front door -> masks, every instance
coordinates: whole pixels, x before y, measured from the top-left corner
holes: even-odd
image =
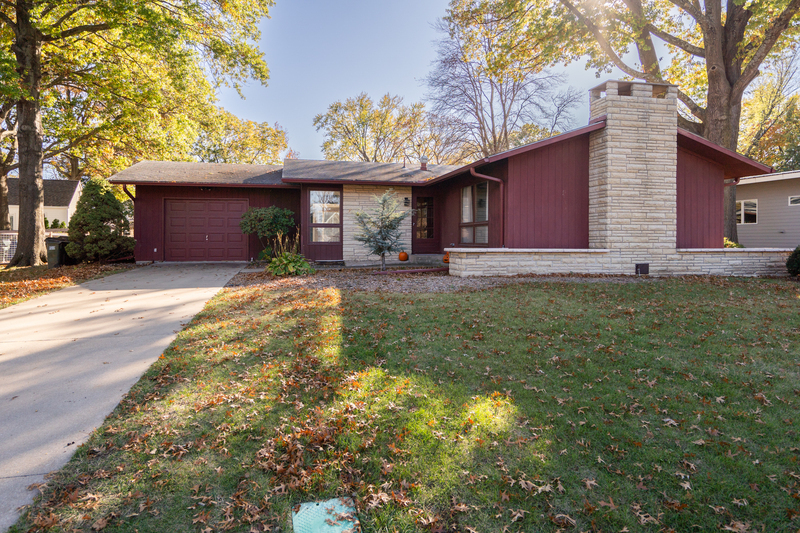
[[[423,196],[424,192],[417,195],[416,191],[412,196],[414,213],[412,217],[412,250],[414,254],[435,254],[441,252],[438,225],[436,221],[437,217],[435,196]]]

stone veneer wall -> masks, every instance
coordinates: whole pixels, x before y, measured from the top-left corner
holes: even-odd
[[[509,276],[523,274],[544,274],[563,273],[633,275],[635,271],[634,263],[641,261],[626,252],[596,249],[591,250],[515,249],[465,249],[454,248],[450,250],[450,274],[461,277],[480,276]],[[650,275],[724,275],[753,276],[764,275],[783,276],[787,275],[785,264],[791,250],[772,249],[690,249],[661,255],[656,263],[650,262]]]
[[[355,221],[355,213],[360,211],[365,212],[373,211],[377,205],[374,196],[380,196],[391,187],[401,203],[400,210],[411,211],[411,206],[403,206],[403,198],[411,199],[412,187],[402,186],[392,187],[369,185],[357,185],[343,184],[342,206],[343,224],[343,260],[347,263],[371,261],[379,260],[378,256],[370,256],[366,247],[354,239],[359,230]],[[405,244],[409,255],[411,251],[411,240],[412,234],[411,217],[407,217],[403,222],[401,227],[403,234],[402,240]]]
[[[609,80],[605,85],[605,96],[601,96],[601,89],[593,90],[590,97],[590,118],[595,119],[605,115],[606,127],[590,134],[589,201],[589,247],[597,249],[630,250],[648,257],[658,256],[676,248],[677,222],[676,196],[677,142],[677,89],[673,86],[655,86],[645,83],[630,84],[630,95],[619,95],[619,82]]]
[[[605,117],[606,127],[590,134],[589,193],[589,250],[450,248],[450,274],[460,276],[572,273],[634,275],[636,263],[648,263],[650,275],[786,275],[785,262],[791,250],[773,249],[677,249],[677,89],[673,86],[610,81],[591,92],[590,121]]]

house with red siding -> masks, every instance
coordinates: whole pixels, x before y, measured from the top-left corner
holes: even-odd
[[[351,265],[370,260],[365,247],[356,241],[355,212],[373,209],[375,197],[390,188],[401,198],[403,209],[414,210],[402,229],[412,260],[450,253],[450,274],[462,276],[549,273],[762,275],[783,273],[788,248],[723,249],[723,196],[725,187],[742,177],[768,173],[771,169],[677,127],[677,91],[673,85],[610,81],[591,90],[590,123],[585,127],[458,167],[426,164],[410,167],[397,163],[285,160],[283,167],[192,163],[141,162],[112,177],[112,182],[136,186],[134,219],[137,261],[247,260],[258,255],[258,242],[238,231],[238,219],[248,207],[278,205],[295,211],[304,255],[312,261],[340,261]]]

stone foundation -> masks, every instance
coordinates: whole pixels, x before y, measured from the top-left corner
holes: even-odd
[[[599,274],[634,275],[636,263],[648,263],[650,275],[659,276],[694,275],[747,276],[787,276],[785,264],[791,250],[787,249],[703,249],[679,250],[651,255],[603,249],[571,249],[567,250],[543,249],[450,248],[450,274],[458,277],[481,276],[510,276],[522,274]]]

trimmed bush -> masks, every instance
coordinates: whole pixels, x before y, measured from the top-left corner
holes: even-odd
[[[130,230],[130,224],[126,216],[126,207],[115,197],[112,187],[106,180],[99,178],[91,178],[84,186],[82,194],[69,225],[69,243],[66,248],[67,252],[72,258],[84,261],[100,261],[132,255],[135,245],[135,239],[126,235]]]
[[[251,208],[243,214],[240,223],[240,228],[244,234],[256,234],[264,250],[273,248],[268,243],[274,239],[280,234],[288,234],[294,227],[294,212],[289,209],[285,209],[274,206],[264,208]]]
[[[724,240],[724,248],[744,248],[744,246],[740,244],[725,237]]]
[[[792,276],[796,276],[800,275],[800,246],[798,246],[790,255],[786,262],[787,272]]]

